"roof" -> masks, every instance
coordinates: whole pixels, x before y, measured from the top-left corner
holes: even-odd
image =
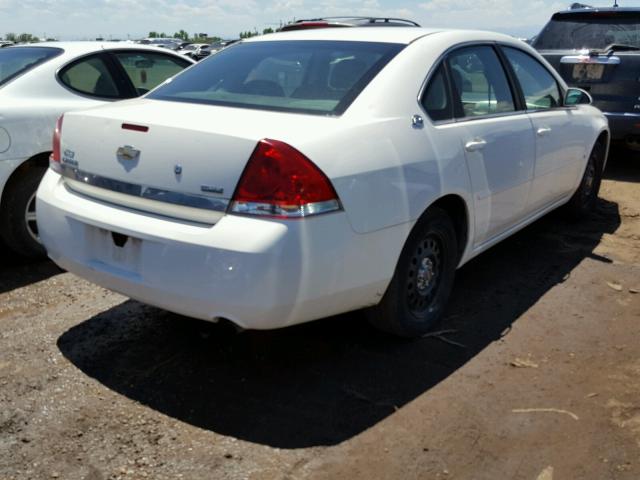
[[[164,49],[160,50],[158,46],[137,44],[130,42],[116,42],[94,41],[59,41],[57,42],[40,42],[36,43],[12,46],[11,48],[42,47],[59,48],[70,54],[80,54],[94,52],[92,51],[117,49],[119,50],[132,49],[156,51],[161,51],[165,53],[171,51]]]
[[[366,27],[350,27],[348,28],[330,28],[299,30],[269,34],[250,38],[241,42],[285,41],[294,40],[347,41],[393,43],[407,45],[421,38],[429,36],[438,37],[442,34],[450,34],[455,42],[472,41],[503,41],[508,42],[517,41],[513,36],[488,31],[474,30],[439,29],[433,28],[411,27],[376,28]]]
[[[264,35],[245,40],[246,42],[261,41],[296,40],[322,40],[345,41],[358,41],[392,43],[407,44],[421,37],[442,31],[442,29],[432,29],[412,27],[375,28],[367,27],[352,27],[348,28],[328,28],[295,30]]]
[[[587,17],[592,15],[605,14],[603,15],[611,14],[620,16],[636,14],[634,15],[640,14],[640,7],[586,7],[584,8],[575,8],[556,12],[552,18],[563,17]]]
[[[43,42],[21,45],[15,45],[9,48],[45,47],[62,49],[65,51],[60,58],[65,58],[79,56],[103,50],[126,50],[130,49],[141,50],[146,50],[154,52],[159,52],[176,56],[182,59],[191,61],[191,59],[172,50],[167,49],[163,49],[157,46],[139,44],[131,42],[115,42],[93,41],[60,41],[58,42]]]

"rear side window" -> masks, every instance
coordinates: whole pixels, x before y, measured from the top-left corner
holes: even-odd
[[[14,78],[43,63],[63,53],[62,49],[47,47],[10,47],[0,49],[0,85],[6,84]]]
[[[561,106],[561,95],[557,82],[550,72],[541,64],[531,56],[517,49],[504,47],[503,50],[515,73],[524,95],[527,110],[536,110],[554,108]]]
[[[138,95],[142,95],[154,88],[167,79],[175,75],[192,63],[165,54],[150,52],[134,52],[127,52],[115,53],[114,55],[117,60],[122,66],[134,87]]]
[[[460,101],[464,117],[474,117],[511,112],[515,111],[514,99],[504,70],[493,48],[489,46],[474,46],[460,49],[453,52],[448,58],[454,95]]]
[[[104,61],[101,55],[92,55],[79,60],[66,67],[60,74],[60,80],[68,87],[78,92],[97,97],[106,98],[119,98],[120,94],[110,71]]]
[[[441,121],[453,119],[454,115],[453,108],[448,90],[447,80],[444,66],[441,64],[431,78],[427,87],[421,100],[423,107],[433,121]]]
[[[365,42],[321,41],[266,41],[243,43],[224,49],[175,78],[152,93],[148,98],[176,101],[268,110],[334,115],[341,115],[372,79],[405,45]]]

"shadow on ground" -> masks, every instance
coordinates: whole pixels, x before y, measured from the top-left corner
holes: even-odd
[[[32,260],[26,259],[17,255],[12,252],[5,246],[0,243],[0,294],[44,280],[62,272],[54,263],[46,259],[38,260]]]
[[[390,338],[369,328],[359,312],[278,331],[234,333],[233,329],[184,318],[130,301],[74,326],[57,340],[60,351],[83,372],[123,395],[181,421],[228,436],[280,448],[297,448],[338,444],[366,430],[442,381],[503,335],[518,318],[554,286],[564,281],[573,268],[587,257],[609,261],[592,253],[604,233],[614,232],[620,224],[617,204],[601,201],[592,216],[585,222],[570,225],[557,214],[543,219],[460,269],[444,328],[458,330],[450,338],[466,347],[453,346],[432,337],[410,342]]]

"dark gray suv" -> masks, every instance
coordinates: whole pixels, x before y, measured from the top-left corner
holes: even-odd
[[[640,151],[640,8],[593,8],[579,4],[569,10],[555,13],[532,44],[556,69],[570,86],[586,90],[593,98],[593,104],[604,112],[609,120],[613,140]]]

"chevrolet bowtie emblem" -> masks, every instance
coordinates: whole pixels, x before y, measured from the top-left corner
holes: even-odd
[[[140,150],[138,150],[131,146],[127,145],[118,148],[116,155],[117,154],[118,159],[125,160],[133,161],[138,159],[140,154]]]

